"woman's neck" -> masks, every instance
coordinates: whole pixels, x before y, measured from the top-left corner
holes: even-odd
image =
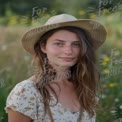
[[[56,75],[55,80],[66,80],[70,78],[71,76],[71,72],[69,68],[63,67],[59,66],[61,67],[55,68],[56,72]]]
[[[49,65],[51,65],[55,71],[56,72],[56,76],[54,80],[58,81],[57,80],[59,81],[60,80],[66,80],[70,78],[71,76],[71,72],[70,67],[62,66],[61,66],[54,64],[49,63]]]

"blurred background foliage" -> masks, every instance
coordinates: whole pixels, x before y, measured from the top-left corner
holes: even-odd
[[[109,15],[113,13],[117,12],[121,13],[121,8],[122,10],[121,4],[121,0],[84,0],[86,1],[78,0],[70,0],[69,2],[64,0],[55,0],[51,1],[47,0],[38,0],[34,1],[24,0],[19,1],[17,0],[0,0],[0,23],[3,25],[12,25],[23,24],[28,23],[26,24],[31,25],[33,21],[33,20],[37,20],[39,18],[49,17],[49,15],[53,15],[63,13],[68,13],[76,16],[79,18],[96,18],[97,16],[106,15],[104,14]]]
[[[95,19],[99,21],[105,25],[108,34],[106,41],[101,48],[97,50],[98,60],[98,65],[100,72],[100,81],[101,93],[98,95],[100,99],[99,101],[100,103],[97,108],[97,117],[96,122],[122,122],[122,27],[122,6],[120,0],[68,0],[70,1],[62,0],[51,0],[53,1],[45,0],[34,0],[36,1],[28,0],[20,0],[22,1],[14,0],[0,0],[0,58],[0,116],[0,122],[7,122],[7,115],[4,109],[6,103],[6,99],[12,88],[19,82],[31,76],[30,69],[30,65],[32,57],[27,53],[25,51],[22,47],[20,39],[25,32],[29,29],[35,27],[40,26],[45,23],[45,22],[49,17],[57,14],[66,13],[71,14],[79,18]]]

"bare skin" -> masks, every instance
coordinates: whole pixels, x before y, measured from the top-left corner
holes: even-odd
[[[9,108],[8,109],[8,122],[33,122],[31,118],[27,116],[25,116],[25,115],[20,113],[20,112],[15,111]]]
[[[77,96],[76,96],[74,88],[72,83],[66,80],[63,82],[57,82],[60,87],[60,89],[57,87],[58,86],[52,83],[51,85],[55,91],[58,97],[58,101],[63,107],[72,112],[79,112],[80,108],[80,104],[79,104]],[[53,93],[49,90],[49,91],[51,94]]]

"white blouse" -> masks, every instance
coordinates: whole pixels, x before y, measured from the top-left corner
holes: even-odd
[[[32,118],[33,122],[46,122],[50,122],[50,119],[49,114],[46,114],[46,117],[44,121],[43,121],[44,113],[44,106],[42,101],[42,97],[37,88],[35,84],[32,80],[28,79],[17,84],[10,93],[7,99],[6,105],[5,109],[7,113],[7,107],[12,108],[12,109]],[[51,106],[53,102],[53,105],[54,105],[56,101],[56,98],[53,96],[51,96],[51,100],[50,107],[53,117],[54,121],[57,122],[77,122],[77,119],[79,115],[79,112],[73,113],[65,108],[59,103],[58,103],[54,106]],[[94,116],[91,118],[89,118],[89,116],[87,112],[84,112],[83,115],[82,122],[95,122],[95,116]]]

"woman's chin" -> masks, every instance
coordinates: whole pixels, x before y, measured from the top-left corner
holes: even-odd
[[[68,69],[76,64],[75,63],[75,62],[72,61],[72,62],[59,61],[51,63],[50,64],[55,68],[56,68],[60,67],[58,68],[63,67],[61,68],[66,67],[64,68]]]
[[[64,63],[58,63],[59,66],[66,67],[68,68],[73,66],[74,65],[76,64],[71,62],[72,63],[66,63],[62,62]]]

